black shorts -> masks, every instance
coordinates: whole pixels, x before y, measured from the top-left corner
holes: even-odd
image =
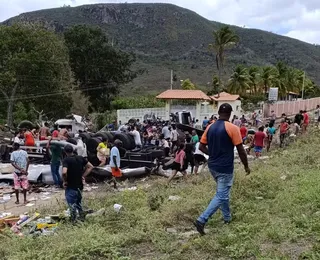
[[[181,170],[181,166],[180,163],[174,162],[173,163],[171,167],[172,170],[180,171]]]
[[[318,118],[318,122],[320,122],[320,115]]]
[[[198,165],[202,163],[206,162],[206,158],[202,155],[200,154],[196,154],[194,155],[195,163]]]

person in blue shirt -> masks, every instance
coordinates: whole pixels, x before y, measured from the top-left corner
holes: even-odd
[[[209,119],[208,121],[207,117],[205,117],[202,124],[203,130],[205,130],[209,123]]]
[[[221,209],[225,223],[229,223],[231,220],[231,216],[229,204],[230,191],[233,183],[234,159],[234,147],[236,146],[240,158],[245,168],[246,173],[250,174],[246,152],[243,146],[240,131],[238,127],[229,122],[232,111],[232,106],[226,103],[221,105],[218,112],[219,114],[219,119],[208,126],[201,139],[199,149],[204,153],[209,155],[208,163],[208,167],[212,176],[217,184],[216,189],[216,193],[206,209],[196,221],[194,224],[197,230],[201,235],[205,235],[204,228],[205,225],[211,216],[219,209]]]

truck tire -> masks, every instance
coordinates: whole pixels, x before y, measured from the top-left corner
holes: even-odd
[[[117,139],[119,139],[123,144],[123,148],[125,148],[127,150],[133,150],[135,147],[135,143],[133,137],[129,136],[128,134],[122,133],[118,133],[117,135],[116,133],[113,139],[115,141]]]
[[[79,136],[86,145],[88,141],[91,137],[92,136],[88,133],[82,133],[80,134],[79,135]]]
[[[24,120],[20,122],[18,126],[19,129],[21,129],[25,128],[31,130],[34,128],[35,128],[35,126],[32,122],[27,120]]]
[[[96,154],[97,152],[97,150],[96,150],[98,146],[101,141],[101,139],[96,137],[93,137],[89,139],[86,145],[87,145],[87,151],[91,154]]]

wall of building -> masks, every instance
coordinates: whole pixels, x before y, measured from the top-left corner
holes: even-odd
[[[117,110],[117,120],[123,123],[128,122],[132,118],[138,119],[142,122],[144,120],[148,117],[153,116],[156,118],[158,117],[164,120],[169,120],[170,113],[174,113],[179,112],[184,110],[190,112],[195,119],[199,119],[201,122],[205,117],[209,118],[213,115],[218,115],[218,109],[220,105],[227,102],[219,102],[216,107],[210,104],[204,105],[203,103],[199,103],[195,106],[187,105],[173,105],[164,107],[156,108],[129,109],[125,109]],[[234,114],[241,117],[241,101],[239,100],[228,102],[232,106],[233,110],[232,117]]]

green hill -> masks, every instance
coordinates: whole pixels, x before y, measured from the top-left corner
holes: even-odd
[[[64,7],[37,11],[23,14],[5,21],[4,24],[10,25],[17,22],[34,24],[39,23],[57,32],[61,32],[68,27],[77,24],[84,24],[102,27],[115,45],[122,49],[135,53],[137,57],[137,67],[146,69],[146,73],[135,80],[131,87],[135,85],[135,90],[154,92],[158,92],[169,87],[170,81],[170,70],[173,68],[179,79],[189,78],[198,85],[207,85],[216,71],[214,59],[214,54],[208,51],[208,44],[213,41],[212,32],[224,24],[210,21],[191,11],[171,4],[97,4],[75,7]],[[241,43],[227,54],[226,78],[232,68],[237,64],[252,65],[263,65],[274,64],[278,61],[282,60],[290,65],[307,71],[307,73],[316,83],[320,84],[320,57],[320,47],[297,40],[256,29],[247,29],[233,26],[233,28],[240,37]]]

